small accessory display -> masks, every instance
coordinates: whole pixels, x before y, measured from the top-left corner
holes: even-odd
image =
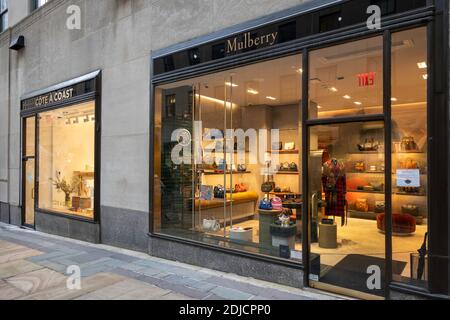
[[[273,210],[280,210],[280,212],[283,208],[282,204],[282,200],[278,197],[273,197],[271,201]]]
[[[357,199],[355,205],[355,209],[358,211],[363,212],[367,212],[369,211],[369,207],[368,200],[366,199]]]
[[[225,191],[223,186],[221,185],[217,185],[219,186],[214,187],[214,196],[215,198],[224,199],[225,197]]]
[[[419,210],[418,206],[410,204],[406,204],[408,205],[403,205],[401,209],[402,210],[402,214],[407,214],[411,215],[415,217],[419,216]]]
[[[283,214],[280,215],[279,218],[278,218],[281,225],[281,227],[285,228],[290,227],[291,223],[290,225],[291,220],[289,215],[283,213]]]
[[[274,190],[275,193],[282,193],[282,189],[280,187],[276,187]]]
[[[385,211],[385,201],[376,201],[375,204],[375,213],[384,213]]]
[[[203,230],[207,231],[211,231],[216,232],[220,230],[220,224],[217,219],[212,218],[208,218],[210,219],[204,219],[203,222]]]
[[[276,184],[275,184],[273,175],[270,172],[271,162],[269,161],[267,162],[266,163],[267,172],[264,176],[264,181],[262,185],[261,186],[261,191],[265,193],[268,193],[275,189]]]
[[[408,136],[407,136],[403,138],[401,142],[401,151],[404,152],[411,152],[418,151],[418,146],[414,139],[414,137]]]
[[[291,193],[291,191],[290,187],[283,187],[282,192],[283,193]]]
[[[272,150],[277,151],[278,151],[282,150],[283,146],[283,143],[281,142],[274,142],[276,143],[272,143]]]
[[[264,210],[269,210],[267,211],[273,210],[272,202],[269,199],[265,198],[261,200],[259,205],[259,209]]]
[[[356,172],[364,172],[366,170],[365,163],[364,161],[359,161],[361,162],[356,162],[354,168]]]
[[[295,148],[295,143],[293,142],[288,142],[284,144],[284,149],[287,150],[294,150]]]

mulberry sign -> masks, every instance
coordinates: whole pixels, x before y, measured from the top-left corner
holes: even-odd
[[[246,32],[243,36],[235,37],[232,39],[227,40],[227,54],[232,54],[244,50],[261,48],[262,47],[272,46],[277,43],[278,37],[278,32],[275,32],[264,35],[259,36],[255,36],[250,32]]]

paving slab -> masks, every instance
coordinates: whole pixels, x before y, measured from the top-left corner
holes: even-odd
[[[4,279],[8,278],[24,273],[30,272],[36,270],[41,269],[43,268],[39,265],[23,260],[16,260],[18,261],[13,261],[5,263],[0,264],[0,279]]]

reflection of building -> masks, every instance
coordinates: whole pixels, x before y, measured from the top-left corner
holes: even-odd
[[[386,291],[366,291],[367,265],[382,266],[384,289],[391,288],[391,298],[399,297],[399,292],[448,294],[448,263],[448,193],[447,72],[445,51],[448,25],[433,16],[435,12],[422,1],[378,1],[386,18],[382,30],[366,30],[366,7],[374,1],[308,1],[298,6],[287,0],[276,2],[280,12],[273,12],[272,1],[262,1],[256,6],[232,2],[199,8],[187,3],[179,10],[168,1],[80,2],[84,21],[81,30],[67,30],[63,24],[67,1],[51,1],[26,17],[28,0],[15,0],[0,11],[3,18],[7,11],[10,28],[0,35],[0,221],[36,228],[41,231],[143,251],[154,255],[295,286],[307,285],[364,297],[385,296]],[[245,159],[236,160],[239,147],[235,140],[216,142],[231,147],[210,162],[174,165],[171,152],[178,142],[170,139],[174,130],[185,129],[196,139],[193,121],[202,121],[203,130],[254,129],[279,130],[281,144],[258,137],[258,144],[268,148],[267,158],[277,159],[277,173],[264,175],[265,163],[250,161],[252,147],[245,145]],[[333,179],[322,180],[324,154],[345,164],[345,187],[340,186],[348,213],[348,224],[341,227],[340,218],[325,217],[329,203],[335,199]],[[279,212],[258,210],[259,202],[266,194],[283,199],[285,207],[291,208],[287,230],[275,225]],[[421,258],[416,255],[427,233],[430,254]],[[200,190],[215,190],[216,197],[200,200]],[[194,152],[205,154],[212,141],[204,141]],[[12,51],[8,47],[21,34],[25,39],[25,48],[16,43]],[[448,1],[436,1],[436,12],[447,10]],[[239,25],[233,18],[237,11],[245,22]],[[275,187],[264,193],[261,186],[273,183]],[[427,270],[419,280],[418,270]]]

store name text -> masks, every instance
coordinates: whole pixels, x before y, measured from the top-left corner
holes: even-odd
[[[227,53],[229,54],[248,49],[256,48],[266,46],[270,46],[274,45],[277,41],[278,36],[278,32],[274,32],[266,35],[258,36],[254,37],[250,32],[244,33],[244,39],[240,41],[238,39],[240,38],[236,37],[227,41]]]

